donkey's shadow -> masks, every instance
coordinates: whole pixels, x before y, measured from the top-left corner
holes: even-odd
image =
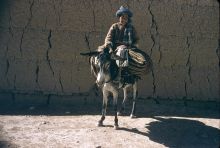
[[[208,126],[201,122],[193,120],[186,119],[172,118],[163,118],[155,117],[156,121],[146,124],[146,128],[150,132],[144,132],[140,131],[137,129],[130,129],[122,127],[118,130],[122,130],[145,136],[147,136],[150,140],[168,147],[203,147],[216,148],[220,146],[220,130],[216,128],[209,126]]]

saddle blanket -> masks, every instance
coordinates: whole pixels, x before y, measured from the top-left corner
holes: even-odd
[[[128,49],[121,47],[123,48],[118,48],[116,54],[125,59],[125,61],[121,61],[117,60],[116,62],[119,67],[122,67],[122,69],[127,69],[129,74],[135,75],[140,77],[148,73],[152,70],[153,66],[152,60],[151,60],[150,56],[143,51],[139,49],[135,48],[132,48]]]

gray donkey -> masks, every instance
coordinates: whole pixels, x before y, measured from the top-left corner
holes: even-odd
[[[128,91],[129,87],[132,87],[133,91],[133,105],[132,110],[130,116],[132,118],[134,118],[135,110],[136,106],[137,90],[137,82],[139,78],[134,75],[130,75],[126,74],[126,71],[121,70],[116,63],[116,60],[124,61],[125,59],[122,58],[114,53],[109,53],[108,49],[104,49],[102,52],[94,51],[96,52],[85,53],[80,55],[84,55],[91,56],[90,61],[91,66],[91,70],[95,77],[96,77],[96,84],[102,88],[103,97],[102,114],[101,118],[98,123],[98,126],[103,126],[103,122],[105,119],[107,106],[108,98],[111,94],[113,97],[113,103],[115,115],[114,124],[114,128],[118,130],[118,115],[119,115],[124,112],[125,108],[125,103],[128,98]],[[124,98],[122,104],[122,106],[119,112],[117,112],[118,101],[118,97],[120,88],[122,88],[124,93]],[[122,83],[124,84],[120,86],[121,82]],[[126,75],[126,79],[125,81],[125,77]]]

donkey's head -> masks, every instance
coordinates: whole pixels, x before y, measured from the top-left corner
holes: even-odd
[[[109,49],[107,48],[106,47],[103,51],[99,52],[93,52],[87,53],[88,56],[91,56],[90,62],[91,64],[91,68],[93,72],[96,77],[96,81],[97,85],[101,86],[102,85],[105,83],[107,83],[114,79],[118,74],[118,68],[116,63],[115,60],[123,60],[118,56],[113,53],[109,53]],[[85,55],[86,54],[81,54],[81,55]]]
[[[99,86],[103,85],[103,84],[108,82],[112,79],[114,72],[117,72],[117,67],[114,66],[117,66],[113,63],[116,63],[111,59],[111,55],[110,55],[108,50],[106,49],[104,49],[103,52],[100,53],[97,57],[97,62],[98,68],[99,70],[97,75],[96,82]]]

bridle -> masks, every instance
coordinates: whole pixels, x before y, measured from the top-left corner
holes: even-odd
[[[112,62],[116,62],[112,60],[110,63],[109,69],[110,75],[110,79],[104,83],[109,83],[114,81],[115,83],[115,78],[117,77],[118,73],[118,68],[116,64]]]
[[[100,53],[102,54],[98,55],[98,59],[99,61],[97,62],[103,62],[99,64],[103,66],[98,67],[100,68],[101,71],[101,68],[103,72],[104,71],[110,74],[110,79],[104,82],[105,83],[109,83],[114,81],[118,74],[118,67],[115,61],[116,60],[114,60],[110,58],[110,54],[108,53]],[[107,68],[105,64],[108,63],[109,61],[109,65]]]

